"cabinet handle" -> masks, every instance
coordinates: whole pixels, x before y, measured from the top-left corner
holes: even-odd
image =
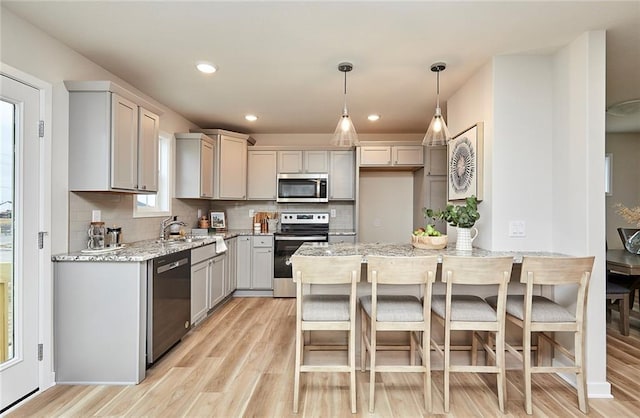
[[[143,185],[142,187],[141,185],[141,189],[146,190],[146,185]]]

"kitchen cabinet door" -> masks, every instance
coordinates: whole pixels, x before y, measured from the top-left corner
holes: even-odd
[[[248,151],[248,158],[247,198],[258,200],[275,200],[277,187],[276,175],[277,167],[277,151]]]
[[[278,160],[278,173],[303,173],[303,160],[302,151],[294,150],[286,150],[277,152]]]
[[[112,95],[112,149],[111,153],[112,157],[111,186],[116,189],[137,190],[137,169],[138,143],[137,139],[138,133],[138,105],[114,93]]]
[[[327,151],[319,150],[310,150],[308,151],[303,151],[303,172],[308,173],[328,173],[329,169],[329,160]]]
[[[222,254],[215,257],[209,261],[209,299],[208,308],[210,309],[214,307],[224,299],[225,295],[224,287],[225,283],[225,267],[226,255]]]
[[[227,252],[226,251],[227,257],[225,273],[225,296],[228,296],[234,292],[236,288],[237,272],[236,273],[237,265],[237,238],[235,237],[230,239],[226,240]]]
[[[253,249],[252,256],[252,289],[273,289],[273,248],[258,247]]]
[[[201,262],[191,267],[191,322],[192,326],[196,324],[206,317],[208,310],[208,286],[209,264],[209,260]]]
[[[137,185],[138,189],[156,193],[158,189],[158,164],[159,142],[159,118],[156,114],[139,106],[138,150]]]
[[[426,158],[425,169],[426,175],[443,175],[443,176],[447,174],[447,149],[446,145],[444,146],[426,147]]]
[[[424,162],[424,147],[420,145],[413,146],[392,146],[392,160],[394,165],[422,166]]]
[[[246,139],[232,137],[225,135],[219,135],[218,150],[219,154],[216,160],[218,165],[217,176],[213,179],[217,182],[218,188],[216,195],[216,199],[226,199],[241,200],[246,199],[247,171],[247,143]]]
[[[355,167],[354,152],[350,150],[346,151],[331,151],[330,153],[329,198],[331,200],[354,200],[355,196]]]
[[[236,269],[237,279],[237,289],[251,289],[251,277],[252,247],[251,236],[238,236],[237,239]]]
[[[215,144],[213,140],[207,136],[199,133],[180,133],[175,134],[176,140],[176,175],[175,198],[197,198],[212,199],[214,194],[214,185],[213,181],[214,167],[214,152]]]
[[[361,146],[360,149],[360,165],[365,166],[372,165],[370,166],[391,165],[391,146]]]
[[[214,147],[212,143],[201,141],[200,146],[200,196],[206,198],[212,198],[214,193],[213,175],[214,167],[213,169],[214,159]]]

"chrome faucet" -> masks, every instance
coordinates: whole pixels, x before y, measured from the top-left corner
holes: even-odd
[[[173,219],[178,217],[170,216],[169,217],[164,219],[161,221],[160,232],[160,240],[163,241],[167,240],[166,236],[166,229],[172,225],[176,225],[187,226],[186,222],[175,220]]]

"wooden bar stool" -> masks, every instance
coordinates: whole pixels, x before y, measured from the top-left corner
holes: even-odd
[[[299,407],[300,374],[304,372],[346,372],[350,374],[350,388],[351,412],[356,413],[355,337],[356,319],[356,285],[360,278],[362,255],[353,256],[291,256],[293,279],[296,284],[296,343],[293,412],[297,414]],[[315,348],[332,349],[346,349],[348,353],[346,364],[332,364],[312,365],[304,363],[304,352]],[[322,331],[339,331],[348,333],[348,346],[318,347],[305,343],[304,331]],[[341,284],[348,285],[348,292],[344,294],[310,294],[307,289],[312,285],[321,285],[324,284]]]
[[[371,285],[372,295],[360,297],[361,329],[361,370],[364,371],[368,352],[370,367],[370,386],[369,411],[374,413],[375,377],[377,372],[416,372],[423,373],[423,389],[426,412],[431,412],[432,404],[431,396],[430,342],[430,331],[431,293],[432,285],[435,280],[438,263],[438,256],[408,257],[367,256],[367,277]],[[378,350],[410,350],[410,364],[386,365],[378,364],[376,354]],[[397,346],[391,345],[379,346],[377,333],[386,331],[409,331],[410,346]],[[394,289],[402,294],[384,294],[384,285],[401,285],[401,290]],[[422,361],[420,365],[415,364],[416,346]]]
[[[522,264],[520,282],[526,285],[525,295],[508,295],[506,304],[507,320],[522,328],[523,332],[523,342],[522,353],[513,346],[506,344],[507,349],[522,360],[525,385],[525,408],[527,414],[532,414],[532,373],[576,373],[576,378],[579,407],[584,414],[588,413],[586,378],[584,370],[584,322],[587,300],[588,288],[594,257],[530,257],[524,256]],[[534,366],[532,360],[532,342],[534,334],[550,344],[573,363],[569,365],[544,366],[539,363]],[[563,300],[571,299],[566,305],[575,306],[574,313],[553,300],[542,296],[534,295],[534,286],[540,286],[542,295],[546,292],[544,288],[546,285],[552,293],[558,285],[565,287],[562,291]],[[565,332],[574,334],[574,353],[572,353],[555,338],[556,332]],[[567,285],[574,285],[573,293],[566,288]],[[495,298],[486,298],[490,303],[495,304]]]
[[[433,295],[432,308],[435,319],[444,326],[444,346],[432,339],[432,344],[444,357],[444,411],[449,413],[450,395],[450,373],[473,372],[495,373],[497,377],[497,390],[500,411],[504,412],[506,397],[505,352],[505,301],[513,263],[513,257],[465,257],[444,255],[442,265],[442,280],[446,285],[446,295]],[[451,365],[451,331],[467,331],[471,333],[472,342],[471,365]],[[495,310],[482,298],[473,294],[453,294],[453,284],[480,286],[498,286],[497,309]],[[492,362],[486,365],[476,365],[478,341]],[[495,334],[495,346],[482,336],[481,332],[491,333]]]

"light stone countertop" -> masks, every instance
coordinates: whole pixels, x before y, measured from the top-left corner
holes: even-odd
[[[323,243],[306,243],[297,249],[294,255],[310,256],[333,256],[362,255],[365,263],[367,255],[410,257],[416,256],[443,255],[450,255],[480,257],[514,256],[514,263],[522,263],[522,256],[543,256],[556,257],[565,256],[564,254],[545,252],[519,251],[518,252],[496,251],[491,251],[474,247],[471,252],[467,252],[457,251],[453,246],[438,250],[428,250],[415,248],[410,244],[386,243],[359,243],[355,244],[347,243],[337,243],[333,244]]]
[[[355,236],[356,234],[354,230],[350,229],[338,229],[334,230],[329,230],[329,235],[332,236]]]
[[[219,238],[225,239],[230,239],[242,235],[258,236],[273,235],[272,233],[262,233],[254,234],[252,230],[228,230],[228,231],[216,233],[211,233],[205,238],[195,238],[190,241],[170,241],[163,243],[158,242],[158,239],[153,239],[127,243],[121,248],[106,252],[85,252],[79,251],[55,255],[52,256],[52,261],[59,262],[65,261],[80,262],[144,262],[165,255],[195,248],[216,243]]]

